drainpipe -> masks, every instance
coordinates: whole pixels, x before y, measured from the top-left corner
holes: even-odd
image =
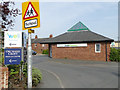
[[[50,56],[50,45],[52,44],[48,44],[49,46],[49,58]]]
[[[107,40],[106,42],[106,63],[107,61]]]

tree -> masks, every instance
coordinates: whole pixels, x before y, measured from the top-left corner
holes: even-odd
[[[15,18],[16,16],[20,15],[20,10],[18,8],[14,8],[15,4],[13,1],[8,1],[6,2],[3,0],[0,2],[0,20],[1,24],[0,22],[0,28],[3,28],[1,29],[5,31],[6,30],[12,30],[14,26]]]

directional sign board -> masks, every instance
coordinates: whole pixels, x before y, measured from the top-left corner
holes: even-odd
[[[4,34],[4,45],[5,49],[7,47],[22,47],[22,32],[20,31],[5,31]]]
[[[19,48],[15,49],[4,49],[4,63],[5,65],[10,64],[20,64],[21,58],[22,60],[22,54],[20,53],[22,53],[20,48],[18,49]]]
[[[40,13],[39,8],[39,0],[36,1],[36,0],[34,2],[30,1],[32,2],[26,2],[22,3],[22,29],[24,30],[29,29],[36,28],[40,27],[40,16],[39,11]]]

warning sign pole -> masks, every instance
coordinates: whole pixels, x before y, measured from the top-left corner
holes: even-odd
[[[31,39],[31,34],[34,33],[34,30],[30,30],[33,28],[39,28],[40,26],[40,17],[39,4],[39,0],[30,0],[27,2],[23,2],[22,5],[22,29],[24,30],[28,30],[28,49],[27,50],[28,54],[27,52],[28,61],[27,59],[28,63],[28,88],[32,88],[32,54]]]
[[[31,29],[29,29],[28,32],[28,88],[32,88],[32,53],[31,40],[31,31],[30,33]]]

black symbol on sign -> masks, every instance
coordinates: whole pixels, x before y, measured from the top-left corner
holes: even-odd
[[[9,45],[12,46],[13,45],[17,45],[15,44],[10,43]]]
[[[9,45],[11,46],[13,44],[10,43]]]
[[[33,11],[34,11],[31,7],[31,10],[28,10],[26,16],[29,16],[29,18],[32,14],[34,17]]]

